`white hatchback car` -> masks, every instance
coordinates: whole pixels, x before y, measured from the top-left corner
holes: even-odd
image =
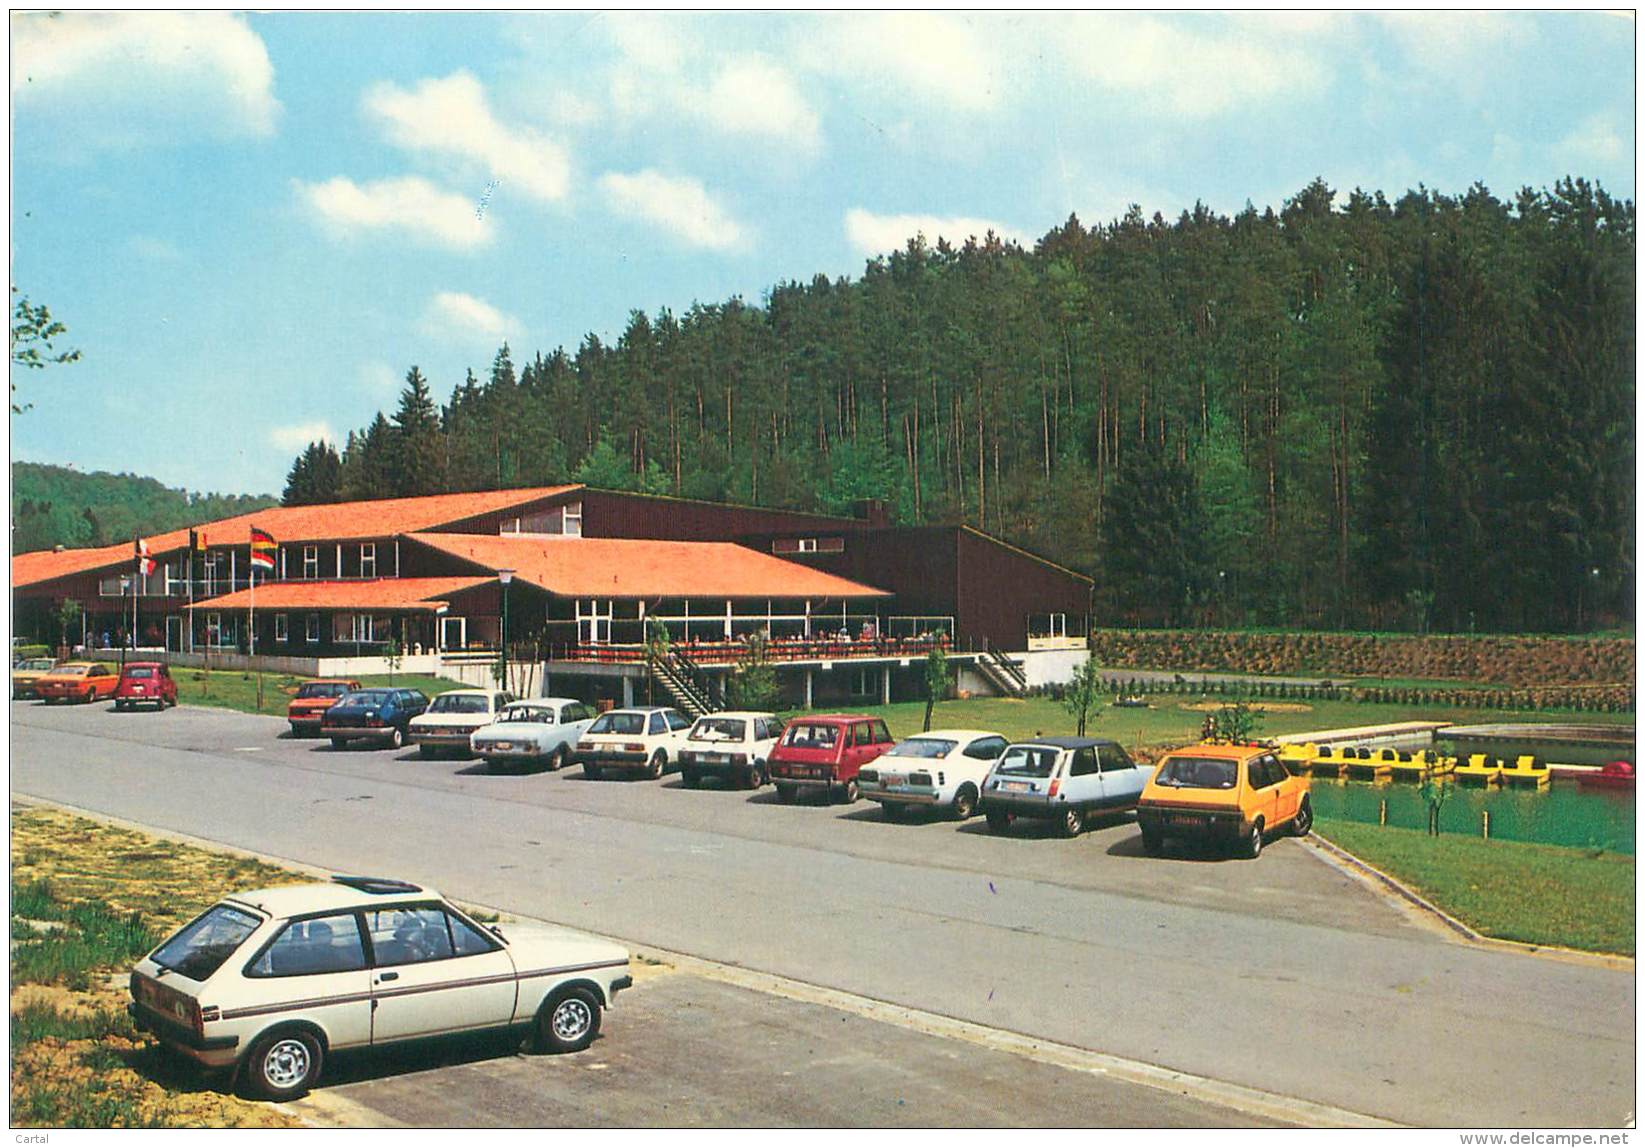
[[[442,751],[455,751],[464,756],[469,754],[472,734],[495,720],[506,705],[516,699],[507,692],[474,689],[457,689],[440,694],[433,698],[425,712],[411,719],[408,728],[408,739],[418,746],[419,755],[428,758]]]
[[[557,771],[569,760],[577,742],[596,718],[591,707],[572,698],[538,698],[510,703],[504,708],[495,722],[476,731],[470,738],[471,752],[485,761],[489,768],[542,765],[549,771]]]
[[[741,788],[756,789],[769,780],[769,758],[784,725],[770,712],[725,711],[701,717],[691,728],[679,756],[682,783],[688,788],[696,788],[703,777],[716,777],[735,781]]]
[[[615,944],[558,927],[516,925],[482,926],[430,890],[403,881],[339,876],[331,883],[276,887],[229,896],[190,922],[138,963],[130,977],[132,1017],[168,1046],[209,1069],[243,1069],[258,1092],[277,1101],[299,1096],[315,1084],[330,1052],[469,1030],[512,1027],[532,1030],[542,1051],[575,1052],[590,1045],[615,994],[631,985],[628,952]]]
[[[584,775],[591,779],[600,779],[610,772],[638,773],[650,779],[657,779],[676,762],[692,724],[691,720],[677,710],[663,707],[638,707],[611,710],[599,715],[577,742],[574,759],[582,765]]]
[[[1084,737],[1044,737],[1011,744],[995,764],[983,786],[981,806],[990,832],[1003,833],[1017,817],[1051,821],[1065,837],[1078,837],[1090,819],[1136,809],[1151,770],[1137,765],[1116,741]]]
[[[1009,740],[996,732],[972,730],[932,730],[904,739],[858,773],[860,796],[880,803],[885,817],[895,820],[908,810],[918,806],[942,808],[959,821],[967,819],[976,811],[986,776],[1006,748]]]

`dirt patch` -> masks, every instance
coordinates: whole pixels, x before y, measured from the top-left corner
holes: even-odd
[[[1303,713],[1312,712],[1314,708],[1311,704],[1273,701],[1263,701],[1249,706],[1253,713]],[[1225,702],[1208,702],[1179,703],[1179,709],[1197,712],[1215,712],[1224,708]]]

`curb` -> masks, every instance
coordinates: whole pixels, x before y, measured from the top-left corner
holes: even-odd
[[[1621,955],[1595,952],[1495,938],[1484,935],[1431,902],[1398,879],[1315,833],[1298,842],[1311,850],[1325,862],[1368,885],[1373,891],[1392,896],[1430,918],[1429,924],[1438,926],[1469,946],[1563,962],[1632,972],[1635,968],[1635,959]]]

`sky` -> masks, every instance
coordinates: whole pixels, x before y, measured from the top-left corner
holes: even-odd
[[[1086,225],[1114,221],[1133,203],[1169,219],[1198,200],[1223,213],[1280,205],[1318,175],[1337,190],[1460,192],[1479,181],[1503,198],[1576,174],[1635,199],[1635,22],[1627,13],[1509,12],[1009,14],[920,12],[823,14],[73,12],[11,15],[11,284],[63,323],[82,360],[13,378],[31,409],[11,421],[11,458],[141,474],[199,491],[279,494],[294,456],[315,437],[337,442],[395,404],[407,370],[417,364],[443,402],[470,367],[482,378],[505,339],[516,361],[622,331],[630,312],[762,296],[777,281],[851,275],[916,232],[959,242],[990,229],[1028,245],[1075,212]]]

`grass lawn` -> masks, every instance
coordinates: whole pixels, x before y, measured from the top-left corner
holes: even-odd
[[[1566,720],[1587,723],[1602,721],[1632,723],[1633,714],[1593,714],[1558,711],[1511,711],[1439,706],[1415,706],[1334,701],[1297,702],[1252,700],[1247,704],[1266,711],[1256,734],[1264,737],[1306,731],[1419,720],[1467,723],[1490,721]],[[1123,708],[1105,703],[1086,727],[1089,735],[1112,738],[1150,760],[1157,749],[1182,745],[1196,741],[1206,710],[1186,708],[1202,700],[1192,696],[1160,694],[1152,696],[1153,709]],[[996,731],[1010,738],[1074,733],[1076,723],[1062,704],[1047,697],[977,698],[940,702],[933,713],[932,728],[975,728]],[[899,738],[921,731],[925,703],[909,702],[867,708],[863,712],[884,716],[894,736]],[[1221,699],[1204,699],[1220,705]]]
[[[1635,864],[1632,855],[1457,836],[1430,837],[1419,831],[1319,819],[1315,832],[1401,881],[1487,937],[1627,955],[1635,953]]]
[[[206,671],[194,668],[178,667],[173,670],[179,688],[179,703],[220,707],[247,713],[284,715],[288,702],[305,678],[291,674],[263,673],[262,678],[262,703],[259,709],[257,694],[258,674],[244,671]],[[431,697],[451,689],[466,688],[464,683],[438,677],[402,673],[394,675],[392,685],[420,690]],[[388,675],[366,675],[359,678],[363,685],[391,685]]]
[[[51,809],[12,807],[11,867],[10,1104],[13,1125],[35,1127],[289,1127],[298,1123],[270,1105],[249,1102],[214,1087],[135,1028],[127,1014],[126,978],[133,963],[161,939],[227,892],[309,879],[265,864],[158,840]]]

